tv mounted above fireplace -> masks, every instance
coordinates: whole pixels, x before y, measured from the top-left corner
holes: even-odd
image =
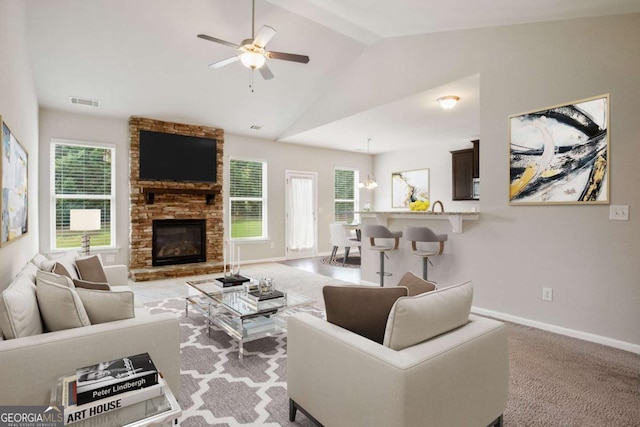
[[[162,181],[191,182],[213,183],[217,182],[217,139],[199,137],[140,130],[139,137],[139,180]]]

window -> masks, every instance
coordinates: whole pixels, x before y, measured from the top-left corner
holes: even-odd
[[[100,230],[90,232],[91,248],[115,246],[115,147],[95,144],[53,140],[51,148],[52,216],[52,249],[60,249],[79,248],[83,231],[70,231],[70,209],[100,209]]]
[[[358,175],[358,171],[350,169],[335,169],[335,199],[334,203],[335,209],[335,220],[338,222],[357,222],[358,219],[354,212],[358,210],[358,193],[357,189]]]
[[[266,210],[267,203],[266,192],[266,162],[231,159],[229,168],[230,174],[229,184],[230,188],[229,195],[231,230],[231,239],[267,239]]]

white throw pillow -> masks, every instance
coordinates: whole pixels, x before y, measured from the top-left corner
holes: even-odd
[[[411,297],[402,297],[397,300],[390,312],[387,322],[383,344],[395,350],[400,350],[425,341],[431,338],[466,324],[468,320],[473,296],[473,290],[471,282],[461,284]]]
[[[75,289],[44,280],[40,280],[36,289],[38,303],[44,324],[47,330],[51,332],[85,326],[89,326],[91,323],[80,299]]]
[[[91,324],[95,324],[119,320],[127,319],[135,317],[134,299],[134,295],[132,291],[106,291],[76,288],[76,291],[80,298],[91,322]]]
[[[36,294],[36,287],[33,279],[37,270],[34,264],[28,264],[18,275],[10,285],[0,293],[0,325],[3,334],[6,339],[11,339],[40,334],[43,332],[42,322],[40,316]]]
[[[53,268],[55,262],[54,261],[49,259],[43,255],[39,253],[35,254],[31,261],[38,269],[43,270],[49,272],[51,272]]]
[[[36,273],[36,284],[38,284],[42,281],[46,281],[52,283],[56,283],[56,284],[73,288],[75,287],[72,280],[66,276],[50,272],[43,271],[39,269]]]

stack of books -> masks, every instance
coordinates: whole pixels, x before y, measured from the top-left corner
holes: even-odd
[[[163,395],[166,384],[147,353],[144,353],[81,368],[77,370],[75,375],[70,375],[62,379],[61,402],[64,407],[64,425],[70,424],[103,414]]]
[[[259,310],[263,308],[267,309],[277,307],[285,304],[286,299],[286,295],[282,292],[277,290],[273,290],[268,292],[261,292],[256,290],[256,291],[247,292],[242,294],[241,297],[245,302]]]

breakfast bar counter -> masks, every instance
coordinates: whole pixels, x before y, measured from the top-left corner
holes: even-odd
[[[388,226],[388,219],[431,220],[448,220],[451,225],[453,233],[457,234],[462,233],[463,227],[463,221],[470,220],[479,220],[479,212],[443,212],[421,211],[397,210],[391,211],[362,211],[356,212],[363,218],[375,218],[379,225]]]

